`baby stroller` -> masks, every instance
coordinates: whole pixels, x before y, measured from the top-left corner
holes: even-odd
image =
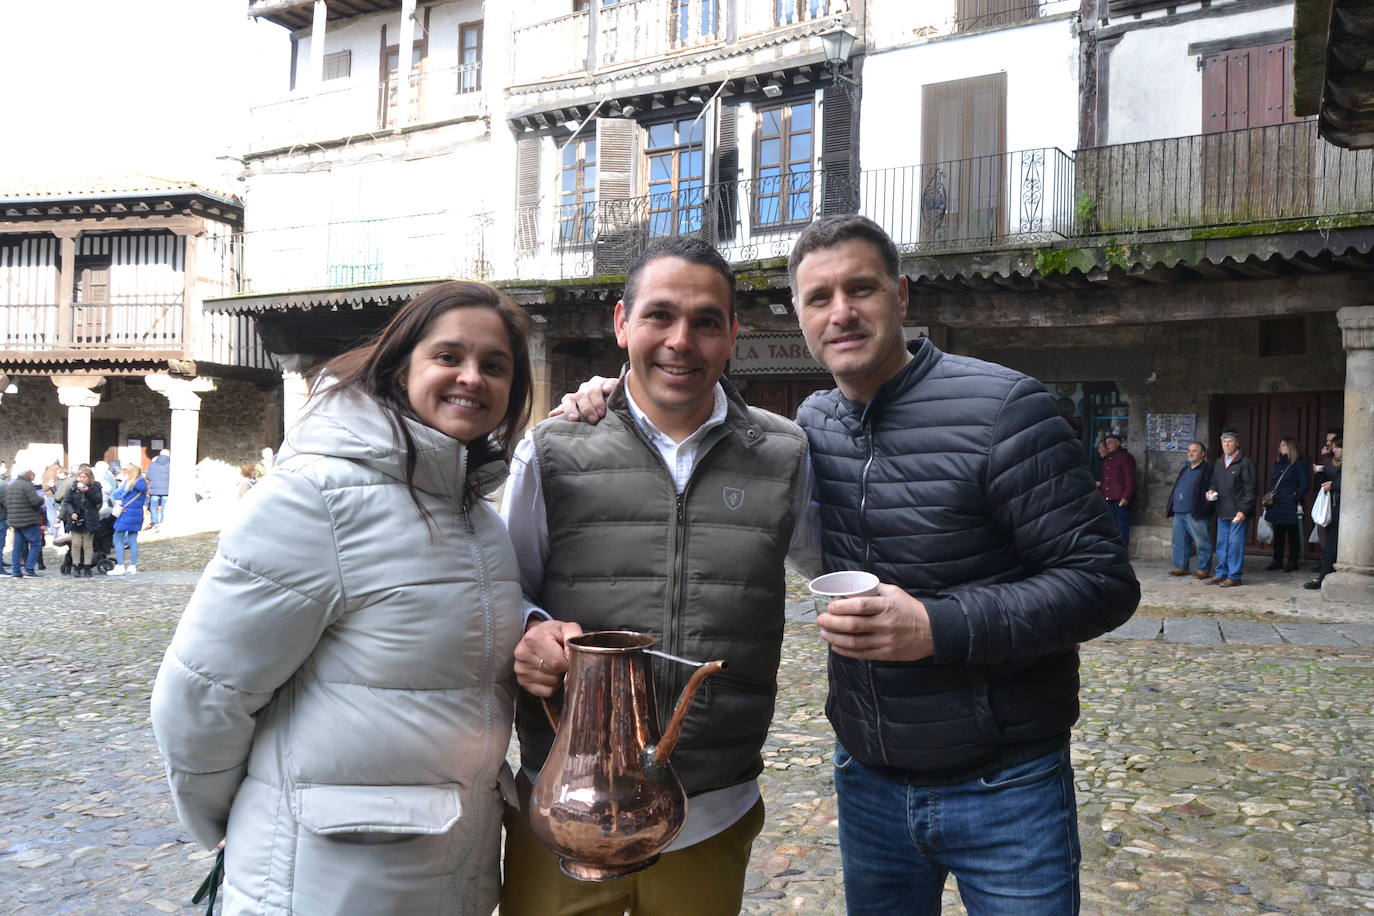
[[[92,550],[92,568],[96,573],[105,574],[115,566],[110,556],[113,548],[114,516],[102,517],[94,531]],[[64,535],[54,540],[54,546],[68,545],[68,549],[61,566],[61,575],[71,575],[73,571],[72,555],[70,545],[70,535]]]

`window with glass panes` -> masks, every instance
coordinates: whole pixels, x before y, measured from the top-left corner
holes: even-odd
[[[809,221],[812,214],[814,179],[814,99],[807,99],[758,110],[755,151],[755,226],[763,226]]]
[[[814,19],[822,15],[826,8],[826,0],[773,0],[774,10],[774,24],[780,26]]]
[[[460,25],[459,56],[459,80],[458,93],[476,92],[481,89],[482,41],[483,31],[483,21],[476,21]]]
[[[596,199],[596,140],[594,135],[581,136],[563,147],[561,164],[559,225],[561,241],[565,244],[590,244],[594,239]]]
[[[670,0],[670,38],[675,44],[682,45],[696,44],[699,39],[714,37],[719,26],[719,13],[717,0]]]
[[[648,224],[650,238],[696,232],[702,229],[704,189],[704,120],[682,119],[647,126]]]

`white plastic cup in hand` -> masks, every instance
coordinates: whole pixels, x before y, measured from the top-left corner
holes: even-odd
[[[814,607],[817,613],[823,613],[831,600],[877,594],[879,580],[876,575],[863,571],[840,571],[823,575],[810,581],[809,588],[813,596]]]
[[[1210,490],[1204,495],[1208,501],[1217,501],[1219,497],[1219,493],[1214,490]]]

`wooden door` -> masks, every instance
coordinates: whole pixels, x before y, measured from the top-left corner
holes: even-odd
[[[1006,73],[998,73],[924,86],[922,100],[922,160],[921,236],[923,240],[991,238],[1005,233]]]
[[[73,343],[79,346],[97,346],[107,344],[110,333],[109,317],[111,259],[107,257],[86,258],[78,257],[76,262],[73,322]]]
[[[772,412],[789,419],[794,419],[802,402],[815,391],[829,389],[834,387],[833,379],[827,375],[823,377],[806,377],[798,379],[774,379],[755,381],[749,384],[744,396],[749,404]]]
[[[1303,450],[1302,460],[1311,464],[1328,428],[1339,426],[1343,405],[1343,392],[1316,392],[1267,395],[1222,396],[1216,399],[1213,412],[1214,439],[1208,445],[1210,456],[1217,461],[1222,461],[1219,439],[1220,432],[1230,429],[1237,433],[1242,452],[1250,457],[1256,466],[1257,494],[1265,492],[1278,451],[1280,438],[1294,438]],[[1309,492],[1304,499],[1304,514],[1309,517],[1314,494]],[[1308,552],[1315,556],[1317,552],[1315,545],[1307,545]],[[1252,526],[1249,543],[1255,547],[1254,530]],[[1310,527],[1305,527],[1305,533],[1310,533]]]
[[[398,100],[398,77],[400,54],[398,44],[385,48],[382,93],[379,117],[380,127],[394,127],[399,125],[397,108]],[[422,105],[423,82],[422,75],[424,56],[424,48],[417,46],[412,48],[412,56],[409,80],[410,95],[408,116],[403,122],[413,123],[418,120]]]

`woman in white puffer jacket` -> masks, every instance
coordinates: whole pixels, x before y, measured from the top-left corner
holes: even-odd
[[[336,359],[326,370],[331,383],[289,433],[276,469],[253,489],[200,581],[161,665],[152,698],[153,724],[181,821],[209,849],[224,840],[226,914],[490,914],[498,900],[501,815],[512,784],[504,759],[513,715],[513,650],[522,632],[517,562],[500,519],[483,497],[503,479],[510,449],[528,416],[531,378],[525,316],[502,295],[481,283],[449,282],[431,288],[404,307],[375,341]]]

